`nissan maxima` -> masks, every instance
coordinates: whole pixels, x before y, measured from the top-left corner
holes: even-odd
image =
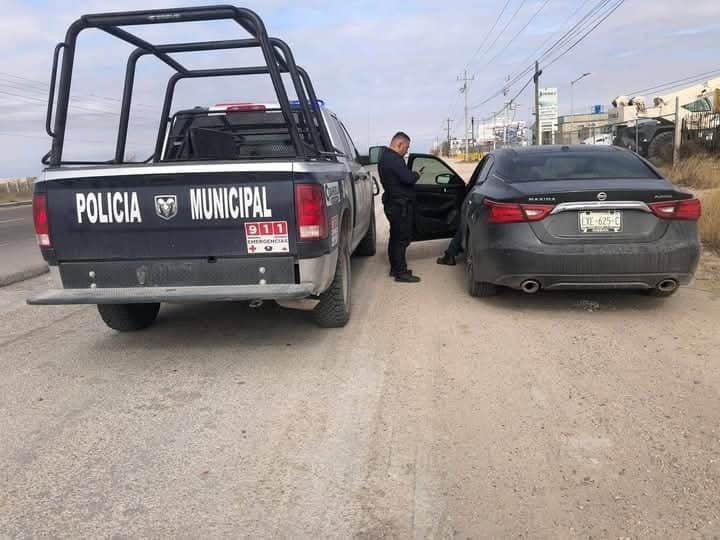
[[[432,155],[413,154],[409,156],[409,167],[423,173],[415,188],[417,196],[413,229],[413,240],[425,240],[458,236],[466,255],[467,289],[472,296],[491,296],[504,286],[532,294],[542,290],[603,289],[638,289],[660,297],[669,296],[691,281],[697,267],[701,250],[698,232],[701,205],[691,192],[675,186],[647,161],[628,150],[609,146],[576,145],[505,148],[489,153],[479,164],[467,185],[445,162]]]

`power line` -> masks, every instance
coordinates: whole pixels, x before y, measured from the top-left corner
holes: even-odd
[[[650,92],[654,92],[663,89],[670,89],[685,83],[692,82],[699,82],[705,79],[707,76],[720,75],[720,68],[718,68],[713,70],[695,75],[689,76],[679,79],[647,88],[631,92],[630,95],[639,95]]]
[[[521,0],[521,1],[514,13],[510,17],[506,24],[500,32],[489,46],[486,52],[489,52],[497,42],[499,39],[505,32],[510,25],[514,20],[516,16],[524,5],[527,0]]]
[[[24,77],[8,72],[0,71],[0,75],[13,78],[25,82],[28,86],[33,86],[40,90],[44,91],[45,93],[49,92],[49,84],[38,80]],[[89,98],[122,103],[122,100],[115,98],[93,94],[73,94],[72,97],[79,98]],[[138,102],[134,102],[134,105],[155,110],[158,108]],[[6,81],[8,83],[13,83],[14,81]]]
[[[500,57],[501,54],[504,53],[525,30],[547,5],[551,0],[545,0],[543,4],[539,8],[530,18],[522,28],[514,35],[510,39],[503,48],[499,51],[479,69],[482,69],[490,64]]]
[[[545,66],[546,68],[551,66],[559,60],[570,52],[590,34],[597,28],[618,9],[619,9],[626,0],[618,0],[618,2],[595,24],[573,44]]]
[[[485,34],[485,36],[479,47],[475,50],[471,57],[468,61],[465,67],[467,68],[472,62],[480,51],[484,46],[487,41],[494,31],[499,21],[509,5],[512,0],[506,0],[506,1],[503,7],[496,18],[489,32]]]
[[[601,0],[576,23],[559,39],[549,47],[537,58],[539,62],[549,57],[555,49],[562,48],[569,44],[572,39],[581,34],[583,35],[568,47],[563,50],[548,64],[544,67],[549,67],[571,51],[611,15],[616,10],[620,7],[625,0],[618,0],[608,11],[601,11],[610,4],[611,0]],[[530,65],[505,84],[502,89],[492,94],[483,101],[472,106],[471,109],[475,109],[487,103],[496,97],[506,92],[508,88],[512,87],[534,69],[534,65]]]

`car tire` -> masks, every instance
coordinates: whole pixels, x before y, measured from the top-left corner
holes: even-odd
[[[342,328],[348,323],[351,313],[351,269],[349,249],[346,242],[342,241],[339,248],[337,265],[333,280],[329,288],[319,296],[320,301],[313,311],[313,317],[316,324],[323,328]]]
[[[648,146],[648,159],[654,164],[659,165],[672,163],[673,155],[673,147],[674,133],[667,131],[659,134],[654,137]]]
[[[498,294],[498,287],[494,284],[487,282],[480,282],[475,279],[474,264],[471,240],[468,233],[466,237],[466,282],[468,293],[474,297],[490,297]]]
[[[371,209],[371,220],[367,232],[355,250],[354,255],[365,257],[370,257],[376,255],[376,228],[375,207],[373,202]]]
[[[160,303],[141,303],[139,304],[102,304],[97,306],[99,314],[107,326],[114,330],[121,332],[129,332],[142,330],[151,326],[156,320],[160,307]]]

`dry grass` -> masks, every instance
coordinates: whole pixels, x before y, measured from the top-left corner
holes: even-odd
[[[700,232],[702,240],[706,245],[720,251],[720,189],[703,192],[700,196],[702,203],[702,216],[700,222]]]
[[[19,202],[28,201],[32,199],[32,193],[28,192],[23,192],[19,193],[13,192],[14,193],[9,193],[5,191],[0,191],[0,203]]]
[[[675,183],[697,190],[720,188],[720,158],[704,154],[700,154],[682,160],[675,166],[662,169],[663,173]]]

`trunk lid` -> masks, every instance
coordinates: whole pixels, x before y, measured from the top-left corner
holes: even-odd
[[[520,182],[508,184],[512,193],[508,201],[532,204],[546,204],[555,206],[553,213],[541,221],[530,223],[532,229],[541,241],[552,244],[573,243],[638,243],[658,241],[667,231],[670,221],[658,218],[650,209],[648,205],[659,202],[693,198],[692,194],[676,187],[664,179],[615,179],[563,180]]]

